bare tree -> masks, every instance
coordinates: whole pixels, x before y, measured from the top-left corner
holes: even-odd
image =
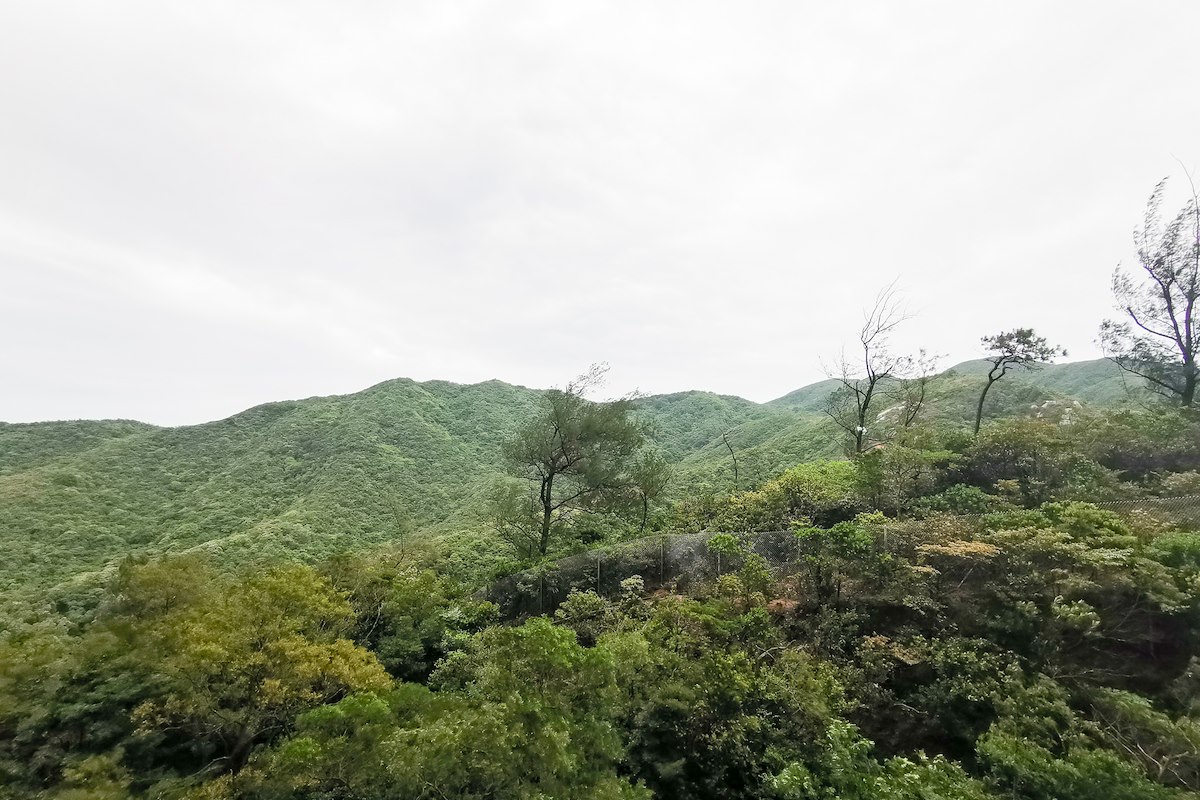
[[[910,374],[901,378],[896,393],[899,403],[899,413],[898,426],[902,440],[906,437],[906,433],[915,426],[926,406],[929,383],[936,374],[938,365],[943,356],[929,353],[922,348],[916,357],[910,360]]]
[[[863,324],[859,332],[860,357],[852,360],[843,353],[829,376],[840,384],[828,398],[824,410],[834,423],[848,434],[852,443],[852,455],[862,453],[871,442],[868,423],[873,422],[869,412],[887,380],[904,375],[910,368],[913,360],[909,357],[896,355],[889,349],[889,337],[895,328],[910,317],[904,310],[893,283],[879,292],[872,307],[865,312]]]
[[[1107,356],[1125,371],[1144,379],[1153,391],[1176,400],[1185,408],[1193,407],[1200,372],[1197,357],[1200,346],[1196,315],[1197,300],[1200,296],[1200,202],[1193,184],[1191,197],[1174,217],[1164,224],[1161,218],[1161,205],[1166,183],[1165,178],[1155,188],[1148,202],[1142,227],[1135,231],[1138,259],[1143,274],[1138,281],[1118,267],[1113,277],[1112,286],[1116,300],[1129,319],[1125,322],[1105,321],[1101,329],[1101,341]]]
[[[721,437],[729,452],[731,457],[733,473],[733,490],[736,494],[738,490],[738,464],[735,452],[728,438],[729,431],[724,431]]]

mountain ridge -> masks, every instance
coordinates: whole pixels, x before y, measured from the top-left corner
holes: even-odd
[[[162,427],[131,421],[0,423],[0,544],[9,556],[0,566],[0,589],[52,585],[103,572],[125,556],[201,550],[231,562],[281,553],[316,560],[347,549],[411,534],[441,539],[464,560],[494,561],[503,555],[480,544],[486,521],[480,507],[503,468],[500,444],[538,408],[543,392],[495,380],[472,384],[397,378],[354,393],[263,403],[223,419],[192,426]],[[650,425],[653,441],[674,465],[676,492],[722,492],[754,486],[799,462],[842,455],[841,436],[812,404],[821,397],[820,384],[809,385],[805,404],[765,403],[698,390],[638,398],[634,411]],[[1112,376],[1098,371],[1095,362],[1075,362],[1056,371],[1011,373],[989,395],[988,417],[1029,414],[1031,405],[1068,397],[1054,386],[1088,387]],[[950,370],[930,382],[931,416],[961,426],[972,417],[979,377]],[[1102,402],[1109,398],[1108,390],[1091,393]],[[736,480],[730,447],[737,459]]]
[[[224,421],[265,407],[351,397],[394,385],[405,384],[421,387],[429,386],[471,388],[491,386],[499,386],[540,393],[553,388],[540,389],[493,378],[477,382],[460,382],[443,379],[418,380],[403,376],[397,376],[370,385],[362,389],[346,393],[318,394],[300,398],[266,401],[217,419],[182,425],[160,425],[129,418],[75,418],[14,422],[0,421],[0,427],[36,426],[49,424],[87,422],[92,423],[130,423],[151,428],[164,429],[195,427]],[[774,406],[795,407],[790,398],[831,390],[838,385],[838,379],[828,378],[807,384],[778,397],[765,401],[756,401],[734,394],[725,394],[703,389],[690,389],[637,396],[637,400],[649,400],[702,394],[758,406]],[[1110,359],[1101,358],[1057,363],[1041,364],[1031,371],[1012,370],[1009,375],[1035,375],[1040,372],[1055,375],[1079,371],[1084,368],[1089,372],[1098,369],[1106,373],[1105,380],[1111,380],[1123,374]],[[942,377],[951,374],[969,375],[986,374],[989,363],[986,359],[970,359],[947,368],[932,377]]]

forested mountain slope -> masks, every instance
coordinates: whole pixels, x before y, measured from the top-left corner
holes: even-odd
[[[1066,396],[1085,404],[1102,407],[1119,405],[1128,402],[1133,383],[1130,377],[1107,358],[1087,361],[1040,365],[1035,369],[1014,368],[995,389],[998,397],[989,396],[989,409],[997,416],[1022,399]],[[992,365],[983,358],[959,363],[931,379],[931,387],[943,401],[938,407],[938,413],[947,416],[961,416],[965,420],[973,413],[979,385]],[[839,385],[836,380],[829,379],[810,384],[769,402],[768,406],[821,413],[827,397]],[[969,405],[969,414],[964,411]]]
[[[1004,379],[1015,378],[1042,391],[1062,394],[1090,405],[1103,407],[1121,405],[1131,401],[1131,390],[1138,386],[1137,379],[1122,370],[1110,359],[1095,360],[1043,365],[1034,370],[1024,371],[1018,369]],[[991,366],[987,360],[979,359],[958,364],[949,371],[965,378],[977,379],[986,375]]]
[[[765,481],[793,463],[842,454],[842,443],[824,412],[828,397],[840,385],[834,380],[824,380],[804,387],[757,407],[759,414],[729,426],[726,438],[737,456],[741,488]],[[1101,360],[1045,365],[1033,370],[1016,369],[996,384],[987,397],[984,419],[1035,416],[1052,411],[1042,407],[1046,401],[1075,402],[1099,408],[1120,406],[1131,401],[1133,384],[1111,361]],[[970,425],[989,365],[985,360],[963,362],[929,379],[924,419],[954,426]],[[693,487],[704,483],[723,488],[733,488],[733,468],[728,446],[718,435],[682,459],[679,476],[684,484]],[[887,395],[897,387],[895,381],[885,381],[873,412],[885,416],[896,401]],[[777,412],[793,412],[794,417]]]
[[[431,526],[468,500],[499,470],[499,443],[538,402],[537,392],[497,382],[469,386],[394,380],[353,395],[262,405],[221,421],[190,427],[151,429],[103,439],[27,468],[0,476],[0,532],[8,557],[0,570],[5,586],[54,580],[101,567],[123,553],[174,551],[201,546],[238,549],[249,538],[257,555],[298,552],[317,557],[347,543],[397,535],[397,527]],[[10,441],[25,443],[33,435],[57,444],[59,426],[78,426],[78,422],[33,426],[11,425],[0,429],[0,450],[8,454]]]
[[[231,562],[287,555],[313,559],[350,546],[413,534],[440,535],[481,530],[481,509],[490,486],[502,470],[500,444],[540,403],[540,392],[495,381],[472,385],[397,379],[351,395],[266,404],[214,423],[166,429],[127,421],[0,424],[0,543],[7,557],[0,564],[0,590],[85,580],[127,554],[212,550]],[[756,485],[798,462],[841,454],[842,441],[819,409],[829,386],[819,383],[765,404],[699,391],[643,398],[637,410],[652,427],[654,440],[675,465],[677,491],[708,488],[719,492]],[[1009,376],[989,396],[989,416],[1027,415],[1034,404],[1070,393],[1086,401],[1113,402],[1112,375],[1100,362],[1083,362]],[[980,382],[972,361],[930,383],[930,413],[955,422],[969,419]]]
[[[0,476],[35,467],[91,449],[106,441],[153,430],[155,426],[133,421],[101,421],[80,420],[19,425],[0,423]]]

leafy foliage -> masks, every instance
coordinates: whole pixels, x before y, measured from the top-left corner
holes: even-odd
[[[547,555],[554,540],[560,539],[583,518],[596,515],[616,515],[641,509],[644,527],[649,502],[663,492],[669,475],[665,460],[641,453],[645,440],[644,428],[632,418],[630,398],[598,403],[585,400],[584,393],[602,380],[605,368],[596,366],[563,389],[547,391],[543,409],[524,424],[504,445],[507,468],[516,481],[496,494],[492,513],[498,532],[519,554],[529,558]]]
[[[714,534],[709,547],[741,565],[691,595],[644,595],[642,580],[624,580],[617,598],[576,591],[555,613],[517,625],[496,624],[493,608],[429,568],[422,551],[390,547],[327,561],[320,569],[283,563],[243,572],[220,571],[196,556],[127,563],[111,578],[91,619],[73,622],[50,610],[12,609],[0,635],[0,767],[15,796],[269,798],[293,797],[876,798],[1084,797],[1183,798],[1200,788],[1196,753],[1200,654],[1189,632],[1200,614],[1200,556],[1192,532],[1146,527],[1085,503],[1055,502],[1029,509],[1007,506],[975,520],[937,515],[899,520],[874,512],[820,527],[793,515],[800,558],[778,573],[733,533]],[[842,498],[856,483],[854,464],[793,474],[793,499]]]

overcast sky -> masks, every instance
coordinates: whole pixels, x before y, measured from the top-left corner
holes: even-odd
[[[979,336],[1030,325],[1080,358],[1097,357],[1096,326],[1112,310],[1108,282],[1116,264],[1132,262],[1131,232],[1156,181],[1174,174],[1173,206],[1200,159],[1198,2],[630,2],[32,2],[0,5],[0,421],[118,417],[181,425],[220,418],[265,401],[356,391],[393,376],[473,382],[493,378],[538,387],[561,384],[596,360],[612,363],[608,394],[705,389],[764,401],[821,378],[880,287],[898,278],[914,316],[896,335],[897,347],[945,352],[947,364],[979,356]]]

